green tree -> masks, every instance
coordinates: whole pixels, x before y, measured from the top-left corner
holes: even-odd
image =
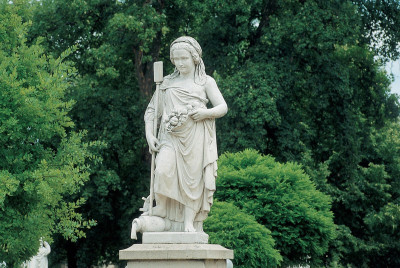
[[[400,22],[400,5],[399,1],[393,0],[380,1],[372,0],[359,0],[354,2],[357,6],[360,13],[363,27],[363,37],[362,41],[371,47],[381,56],[385,58],[398,59],[400,55],[398,44],[400,40],[400,32],[397,26]]]
[[[64,59],[70,51],[65,52],[58,58],[47,56],[39,43],[28,46],[26,42],[26,34],[30,24],[23,21],[21,15],[27,14],[29,4],[24,1],[0,1],[0,152],[0,259],[11,267],[15,267],[37,253],[40,236],[51,243],[53,233],[59,233],[67,239],[74,240],[84,236],[84,230],[92,226],[94,222],[84,220],[77,210],[84,200],[80,199],[75,202],[68,202],[68,195],[77,192],[88,179],[90,170],[87,161],[98,161],[88,150],[91,145],[82,141],[84,133],[71,132],[74,124],[68,114],[74,102],[66,100],[65,93],[76,72]]]
[[[283,259],[277,250],[274,248],[275,242],[271,235],[271,231],[266,228],[257,222],[253,216],[249,215],[242,211],[237,207],[230,203],[217,201],[213,203],[213,208],[211,213],[204,223],[205,232],[210,235],[210,243],[221,245],[230,249],[234,250],[234,258],[233,262],[236,267],[277,267]]]
[[[219,176],[217,182],[217,188],[216,197],[220,200],[231,202],[248,214],[253,215],[258,222],[269,229],[283,258],[283,265],[302,264],[321,265],[328,250],[329,244],[336,237],[335,226],[333,222],[333,214],[330,210],[331,204],[330,198],[316,189],[314,185],[298,164],[291,163],[279,164],[272,156],[263,156],[254,150],[245,150],[245,151],[233,154],[227,153],[221,156],[219,163]]]

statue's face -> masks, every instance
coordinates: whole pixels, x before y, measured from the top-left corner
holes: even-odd
[[[190,52],[184,49],[176,49],[172,51],[172,59],[176,67],[181,74],[189,74],[195,70],[195,64]]]

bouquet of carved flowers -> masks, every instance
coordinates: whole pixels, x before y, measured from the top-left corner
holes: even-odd
[[[192,105],[188,104],[185,108],[171,110],[173,111],[166,117],[164,121],[166,125],[166,128],[167,132],[172,132],[174,128],[181,126],[188,118],[190,112],[193,111],[194,107]]]

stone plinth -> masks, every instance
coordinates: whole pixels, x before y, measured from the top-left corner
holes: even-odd
[[[143,267],[142,268],[159,267],[168,268],[166,267],[182,268],[191,267],[195,268],[199,267],[214,268],[226,268],[226,259],[233,259],[233,250],[229,250],[219,245],[207,244],[135,244],[124,250],[120,250],[119,255],[119,260],[127,260],[128,262],[127,268]]]
[[[143,232],[142,243],[144,244],[207,244],[209,236],[203,232]]]

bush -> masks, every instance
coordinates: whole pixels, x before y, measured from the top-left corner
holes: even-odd
[[[234,249],[234,258],[233,262],[236,267],[276,267],[282,261],[282,257],[274,247],[275,242],[271,235],[271,231],[256,222],[254,217],[243,212],[231,203],[223,202],[215,202],[212,208],[210,215],[205,222],[205,231],[210,235],[210,243],[219,244],[230,249]]]
[[[236,154],[226,153],[219,159],[219,175],[217,181],[216,199],[231,202],[245,212],[254,216],[258,223],[262,224],[272,232],[272,236],[276,242],[276,248],[282,253],[284,265],[301,264],[321,265],[324,255],[328,250],[328,244],[336,237],[335,226],[333,222],[333,214],[330,210],[332,202],[328,196],[318,191],[314,185],[298,164],[290,163],[283,164],[276,162],[272,156],[263,156],[254,150],[246,150]]]

